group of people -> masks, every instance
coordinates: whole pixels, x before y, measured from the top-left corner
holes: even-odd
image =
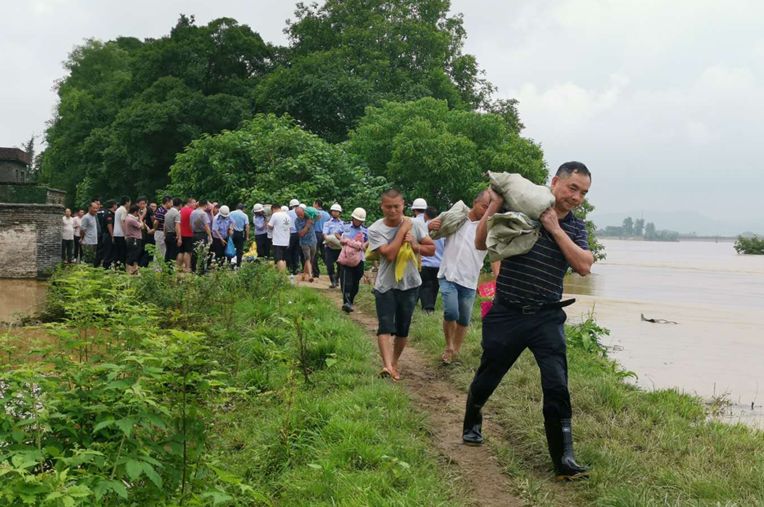
[[[582,204],[591,184],[591,173],[581,162],[568,162],[561,165],[550,183],[555,204],[541,214],[537,241],[527,253],[507,257],[495,266],[496,292],[492,307],[482,320],[482,358],[468,392],[462,434],[463,442],[468,445],[482,445],[482,408],[521,353],[527,348],[534,354],[541,373],[544,423],[549,451],[558,480],[571,480],[587,476],[588,469],[578,464],[574,455],[564,326],[566,315],[562,308],[574,300],[562,301],[563,277],[569,268],[581,275],[588,274],[595,259],[589,250],[585,224],[571,212]],[[410,324],[418,299],[426,312],[434,311],[438,290],[442,296],[444,342],[443,363],[450,363],[459,353],[470,323],[478,282],[487,251],[486,241],[491,217],[506,210],[503,196],[489,187],[474,198],[466,220],[456,231],[442,239],[432,240],[429,233],[440,230],[441,222],[436,211],[428,208],[423,198],[412,202],[413,217],[404,216],[404,198],[398,190],[388,190],[381,195],[380,205],[383,217],[368,228],[369,251],[379,255],[379,267],[373,290],[378,321],[377,337],[382,363],[381,376],[399,380],[401,376],[400,359],[408,341]],[[421,258],[421,269],[417,262],[408,262],[401,273],[399,256],[408,256],[410,252]]]
[[[332,289],[341,286],[344,312],[351,312],[368,257],[378,262],[373,291],[378,322],[377,337],[382,364],[380,375],[398,381],[401,377],[400,358],[407,345],[412,317],[419,300],[425,312],[434,312],[438,293],[442,298],[444,343],[443,362],[448,365],[458,356],[468,331],[479,278],[485,262],[490,217],[505,211],[503,197],[490,187],[477,194],[462,225],[444,238],[433,240],[429,234],[442,228],[438,212],[419,197],[412,202],[413,217],[404,215],[404,196],[396,189],[385,190],[380,199],[382,217],[366,229],[366,210],[355,207],[348,222],[342,221],[342,206],[337,202],[326,212],[320,200],[308,205],[293,198],[288,205],[253,205],[251,221],[242,203],[232,211],[227,206],[202,200],[163,197],[161,206],[139,197],[134,204],[128,197],[101,205],[99,198],[92,201],[86,213],[65,211],[62,254],[67,263],[76,259],[78,242],[84,260],[107,268],[121,262],[130,273],[149,263],[151,250],[145,245],[154,244],[154,256],[175,263],[177,271],[191,271],[198,253],[209,250],[210,259],[240,266],[251,234],[259,257],[272,258],[278,269],[309,282],[320,276],[318,257],[323,258]],[[508,257],[495,264],[496,292],[491,310],[482,319],[482,358],[467,395],[462,438],[467,445],[482,445],[482,408],[521,353],[528,347],[535,357],[541,373],[544,422],[549,452],[559,479],[574,479],[586,476],[589,470],[577,463],[574,456],[564,327],[566,315],[562,309],[574,300],[562,301],[563,277],[569,268],[582,275],[588,274],[594,260],[588,246],[585,224],[571,212],[583,202],[591,184],[591,173],[580,161],[562,164],[550,184],[555,203],[541,215],[537,241],[528,253]]]

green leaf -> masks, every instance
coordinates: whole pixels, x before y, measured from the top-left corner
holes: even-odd
[[[131,480],[137,480],[144,471],[143,462],[138,461],[130,459],[126,461],[125,467],[126,471]]]
[[[127,417],[116,421],[116,425],[120,428],[127,437],[131,437],[132,429],[136,422],[136,419]]]
[[[143,469],[149,479],[153,483],[158,487],[156,488],[162,488],[162,480],[161,478],[152,465],[146,462],[143,462]]]
[[[95,433],[102,429],[103,429],[112,425],[115,423],[115,419],[111,418],[109,418],[102,421],[95,425],[93,429],[93,433]]]

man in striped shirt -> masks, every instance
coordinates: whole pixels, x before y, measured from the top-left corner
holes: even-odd
[[[571,427],[571,406],[567,383],[566,344],[563,325],[567,317],[562,308],[574,301],[561,301],[564,275],[569,267],[583,276],[589,274],[594,258],[588,248],[588,241],[584,223],[573,215],[572,210],[581,205],[591,185],[591,174],[583,163],[568,162],[561,165],[550,184],[556,203],[540,216],[542,226],[538,241],[528,253],[503,259],[498,277],[494,305],[483,321],[482,354],[481,362],[469,390],[463,429],[463,442],[477,446],[483,442],[481,431],[481,409],[507,372],[525,348],[529,348],[536,358],[542,376],[543,410],[548,446],[558,480],[569,480],[587,476],[588,469],[577,464],[574,457]],[[478,250],[486,250],[487,220],[502,209],[503,199],[491,190],[491,200],[488,208],[477,227],[474,244]]]

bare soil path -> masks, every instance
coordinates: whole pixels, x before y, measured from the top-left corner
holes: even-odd
[[[476,506],[521,506],[525,503],[511,493],[509,482],[496,458],[488,446],[474,447],[464,445],[461,440],[463,411],[466,395],[442,377],[432,365],[416,348],[409,345],[403,353],[400,364],[402,379],[397,383],[408,393],[418,409],[426,415],[429,421],[433,445],[449,463],[456,468],[464,488],[468,491]],[[376,316],[357,309],[348,316],[367,331],[376,346]],[[340,309],[342,302],[339,289],[329,289],[327,279],[321,278],[312,283],[300,283],[300,285],[322,290]],[[488,434],[502,434],[487,417],[484,426]]]

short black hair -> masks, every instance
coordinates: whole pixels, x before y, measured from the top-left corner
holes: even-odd
[[[208,204],[208,200],[204,199],[202,199],[198,201],[198,204],[200,207],[205,206]]]
[[[172,202],[173,206],[178,206],[182,204],[182,200],[178,197],[176,197],[172,199]]]
[[[124,205],[131,201],[130,197],[128,196],[123,195],[120,199],[120,205]]]
[[[556,173],[556,177],[569,177],[571,174],[576,173],[589,177],[591,180],[591,173],[587,167],[583,163],[575,161],[570,161],[562,164],[558,169]]]
[[[164,204],[168,202],[173,200],[171,196],[167,195],[164,195],[162,199],[162,204]]]
[[[191,202],[195,200],[195,198],[190,196],[186,198],[186,204],[190,204]]]
[[[425,215],[428,220],[431,220],[435,218],[439,215],[439,211],[436,207],[432,206],[428,206],[425,210]]]
[[[106,209],[110,209],[114,206],[116,205],[116,201],[112,200],[108,200],[105,204]]]
[[[136,204],[132,204],[134,205],[131,205],[128,212],[131,214],[135,213],[135,212],[139,211],[140,207]]]
[[[245,205],[243,203],[239,203],[237,206],[238,211],[239,210],[243,210],[245,209]]]
[[[139,196],[136,200],[135,202],[137,203],[143,201],[148,201],[147,197],[143,196]]]
[[[396,198],[403,198],[403,194],[398,190],[394,188],[390,188],[382,193],[381,197],[382,199],[387,198],[393,199]]]
[[[323,208],[323,202],[321,200],[317,199],[314,202],[315,205],[320,208]]]

